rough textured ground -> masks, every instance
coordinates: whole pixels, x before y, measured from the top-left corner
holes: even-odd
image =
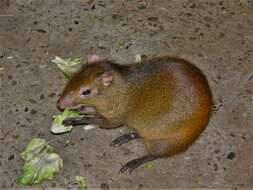
[[[144,1],[120,0],[10,0],[9,6],[5,5],[7,0],[2,0],[0,11],[0,166],[0,189],[9,188],[21,188],[15,181],[20,172],[21,160],[19,154],[30,139],[36,137],[41,137],[49,140],[64,160],[64,168],[54,180],[45,182],[37,187],[46,187],[78,188],[74,176],[80,175],[85,177],[90,188],[129,188],[133,189],[150,188],[195,188],[199,187],[214,188],[253,188],[253,118],[252,114],[253,60],[253,0],[247,0],[169,0],[148,0]],[[88,131],[78,128],[71,133],[58,136],[52,135],[49,131],[52,115],[58,113],[55,103],[65,83],[62,75],[50,61],[56,55],[64,57],[80,57],[84,59],[89,52],[95,52],[103,57],[123,63],[134,61],[135,54],[155,55],[168,54],[183,57],[196,64],[206,74],[213,92],[215,105],[215,112],[208,127],[198,140],[187,152],[167,159],[154,161],[154,168],[148,169],[141,167],[130,175],[126,174],[119,175],[118,171],[122,164],[146,153],[140,140],[135,141],[118,148],[110,148],[109,144],[112,139],[120,135],[119,130],[107,130],[96,129]]]

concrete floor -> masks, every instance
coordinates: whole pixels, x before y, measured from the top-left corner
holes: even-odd
[[[253,0],[169,0],[147,0],[143,1],[125,0],[10,0],[9,7],[5,4],[7,0],[2,0],[0,11],[0,123],[0,189],[11,188],[22,188],[15,181],[20,172],[21,160],[20,153],[30,139],[36,137],[48,139],[64,160],[64,169],[58,174],[54,180],[47,181],[35,187],[42,188],[54,187],[69,188],[78,188],[74,176],[80,175],[85,177],[90,188],[99,188],[103,189],[114,188],[140,189],[169,188],[253,188],[253,106],[252,102],[253,84]],[[119,129],[110,130],[94,129],[86,132],[81,128],[77,128],[68,134],[57,136],[52,135],[49,130],[52,122],[52,115],[57,114],[56,101],[65,83],[62,75],[51,61],[56,55],[64,57],[80,57],[86,60],[86,55],[91,52],[95,52],[102,57],[111,59],[121,63],[128,63],[134,61],[136,54],[155,55],[169,54],[182,57],[194,63],[206,74],[213,92],[215,104],[215,111],[208,127],[194,145],[185,153],[166,159],[154,161],[154,167],[150,169],[140,167],[130,175],[117,173],[122,164],[146,153],[141,141],[134,141],[119,148],[108,147],[111,140],[120,135]]]

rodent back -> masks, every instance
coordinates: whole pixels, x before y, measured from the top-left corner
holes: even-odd
[[[136,127],[143,136],[149,136],[152,134],[155,138],[166,137],[166,134],[182,125],[178,125],[187,119],[196,120],[196,125],[201,125],[200,123],[210,116],[212,100],[208,84],[204,76],[198,68],[184,60],[172,58],[164,58],[159,58],[148,60],[137,66],[135,73],[136,78],[130,80],[134,82],[134,86],[131,90],[131,97],[129,101],[130,105],[128,120],[131,124]],[[201,117],[199,122],[197,117]],[[144,71],[144,75],[140,74]],[[203,126],[195,126],[199,128]],[[194,118],[190,116],[195,115]],[[200,112],[202,114],[196,114]]]

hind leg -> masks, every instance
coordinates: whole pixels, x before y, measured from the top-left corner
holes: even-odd
[[[167,150],[167,148],[168,148],[166,143],[162,141],[156,142],[158,141],[151,140],[153,141],[148,141],[144,139],[145,144],[148,152],[148,154],[142,157],[135,159],[132,160],[126,163],[120,170],[121,173],[128,171],[130,173],[135,169],[140,166],[146,163],[147,162],[152,161],[160,157],[163,157]]]
[[[158,158],[165,156],[167,153],[168,147],[169,147],[167,142],[165,141],[155,141],[157,140],[148,141],[144,139],[144,142],[146,146],[148,154],[142,157],[135,159],[132,160],[126,163],[120,170],[121,173],[128,171],[130,173],[135,169],[140,166],[146,163],[147,162],[152,161]]]
[[[183,151],[187,149],[187,145],[176,140],[176,141],[167,140],[161,139],[163,140],[145,140],[144,138],[144,143],[145,143],[148,154],[144,156],[130,161],[123,166],[120,170],[121,174],[122,173],[126,171],[130,171],[128,172],[130,173],[135,169],[145,163],[149,161],[150,161],[154,160],[158,158],[167,157],[172,155]]]
[[[144,140],[144,141],[146,148],[150,155],[156,156],[159,157],[166,157],[171,156],[178,153],[185,151],[188,147],[189,144],[176,139],[162,139],[158,140]]]

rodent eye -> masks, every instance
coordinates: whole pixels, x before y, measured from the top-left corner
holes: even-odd
[[[86,96],[90,94],[91,92],[91,90],[89,89],[85,90],[82,92],[82,95]]]

